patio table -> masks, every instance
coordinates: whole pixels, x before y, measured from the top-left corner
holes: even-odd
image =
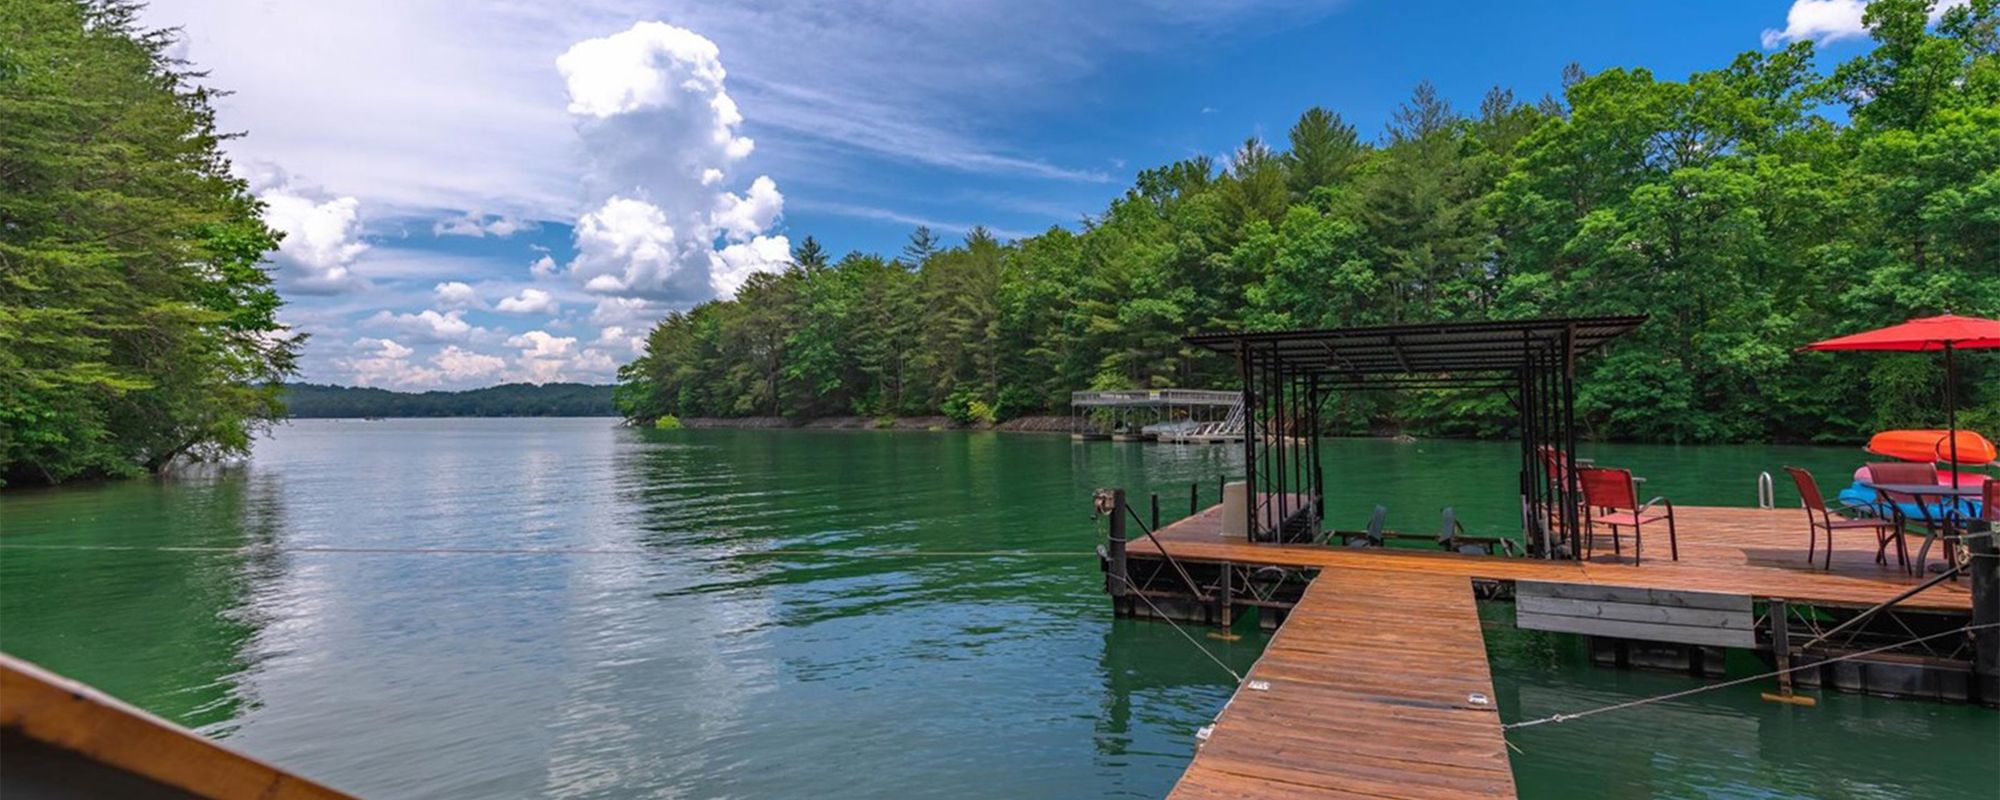
[[[1864,480],[1859,485],[1881,492],[1912,497],[1920,508],[1926,509],[1926,521],[1929,517],[1928,510],[1932,504],[1927,502],[1927,498],[1937,498],[1937,505],[1944,505],[1947,500],[1956,506],[1962,498],[1979,498],[1983,492],[1983,483],[1976,481],[1969,484],[1962,483],[1958,486],[1937,484],[1875,483]],[[1919,563],[1923,562],[1928,549],[1930,537],[1927,533],[1925,547],[1919,554]],[[1938,572],[1943,570],[1943,565],[1939,565]],[[1936,520],[1941,526],[1944,520]]]

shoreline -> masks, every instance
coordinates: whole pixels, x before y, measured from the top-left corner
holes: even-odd
[[[1076,420],[1066,416],[1037,415],[1019,417],[997,423],[957,423],[944,416],[926,416],[883,418],[856,416],[844,416],[797,419],[782,417],[681,417],[680,424],[685,429],[833,430],[954,431],[997,431],[1001,432],[1067,434],[1079,429]],[[636,427],[649,427],[651,422],[627,419],[627,424]]]

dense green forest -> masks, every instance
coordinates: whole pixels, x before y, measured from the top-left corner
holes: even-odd
[[[280,301],[262,260],[277,236],[260,221],[260,206],[223,157],[211,107],[212,93],[168,53],[170,33],[140,30],[134,5],[107,0],[10,0],[0,4],[0,482],[56,482],[79,476],[115,476],[162,470],[178,458],[246,451],[256,430],[284,414],[276,382],[293,372],[300,341],[275,320]]]
[[[303,418],[414,417],[556,417],[615,416],[611,386],[569,383],[529,384],[516,383],[463,391],[397,392],[372,388],[295,383],[286,385],[284,399],[292,416]]]
[[[1882,0],[1867,7],[1873,50],[1825,72],[1806,42],[1672,82],[1642,69],[1568,70],[1561,95],[1529,102],[1496,88],[1468,114],[1422,84],[1372,142],[1328,109],[1308,109],[1278,146],[1251,138],[1223,161],[1198,157],[1141,172],[1132,188],[1075,230],[1061,228],[1009,243],[976,229],[954,248],[921,229],[896,258],[854,252],[834,260],[808,236],[785,273],[755,275],[734,298],[671,315],[651,333],[646,354],[620,372],[619,409],[629,416],[947,414],[963,419],[1013,416],[1060,408],[1073,388],[1231,387],[1229,366],[1180,342],[1191,331],[1642,312],[1653,317],[1641,330],[1586,366],[1579,409],[1594,438],[1683,442],[1850,439],[1879,426],[1940,423],[1942,372],[1932,356],[1796,353],[1798,344],[1929,313],[2000,314],[2000,59],[1994,0],[1975,0],[1928,26],[1923,1]],[[1344,402],[1329,432],[1399,429],[1429,435],[1497,435],[1507,422],[1502,396],[1416,393]],[[1963,421],[1991,432],[2000,425],[2000,364],[1984,355],[1963,358]]]

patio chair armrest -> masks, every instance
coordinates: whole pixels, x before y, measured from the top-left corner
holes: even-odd
[[[1671,514],[1673,510],[1673,506],[1670,500],[1664,496],[1656,496],[1638,508],[1634,513],[1642,513],[1650,509],[1656,505],[1664,505],[1668,513]]]

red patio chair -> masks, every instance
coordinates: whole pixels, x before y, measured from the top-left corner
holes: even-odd
[[[1914,521],[1921,526],[1925,540],[1913,565],[1905,564],[1913,567],[1917,575],[1923,575],[1928,553],[1933,542],[1943,538],[1947,562],[1954,556],[1954,541],[1946,536],[1950,523],[1950,509],[1932,499],[1928,504],[1923,497],[1877,489],[1878,506],[1887,512],[1881,515],[1895,518],[1901,531]],[[1864,465],[1871,484],[1935,485],[1938,472],[1929,464],[1898,462],[1876,462]],[[1900,533],[1897,538],[1900,557],[1907,551]],[[1912,519],[1906,508],[1916,510],[1916,517]]]
[[[1834,516],[1827,506],[1814,477],[1805,469],[1787,465],[1784,470],[1790,474],[1794,481],[1808,516],[1810,536],[1807,562],[1812,563],[1819,531],[1825,530],[1827,543],[1824,567],[1830,571],[1833,531],[1840,529],[1875,529],[1878,540],[1877,563],[1886,563],[1886,548],[1890,537],[1896,539],[1899,549],[1899,564],[1907,564],[1907,555],[1901,541],[1901,529],[1892,517],[1847,518]]]
[[[1554,486],[1556,501],[1560,508],[1565,502],[1581,506],[1581,497],[1570,497],[1570,467],[1585,468],[1593,466],[1594,462],[1589,459],[1571,459],[1566,457],[1563,451],[1552,445],[1541,445],[1537,448],[1547,476]]]
[[[1637,501],[1636,485],[1629,470],[1612,468],[1579,468],[1577,472],[1583,495],[1586,529],[1585,559],[1589,558],[1594,549],[1594,526],[1600,523],[1610,525],[1612,532],[1615,556],[1621,555],[1619,529],[1626,526],[1632,529],[1635,541],[1635,565],[1641,562],[1643,524],[1665,520],[1668,527],[1672,560],[1678,561],[1677,537],[1672,503],[1664,497],[1656,497],[1642,505]]]

